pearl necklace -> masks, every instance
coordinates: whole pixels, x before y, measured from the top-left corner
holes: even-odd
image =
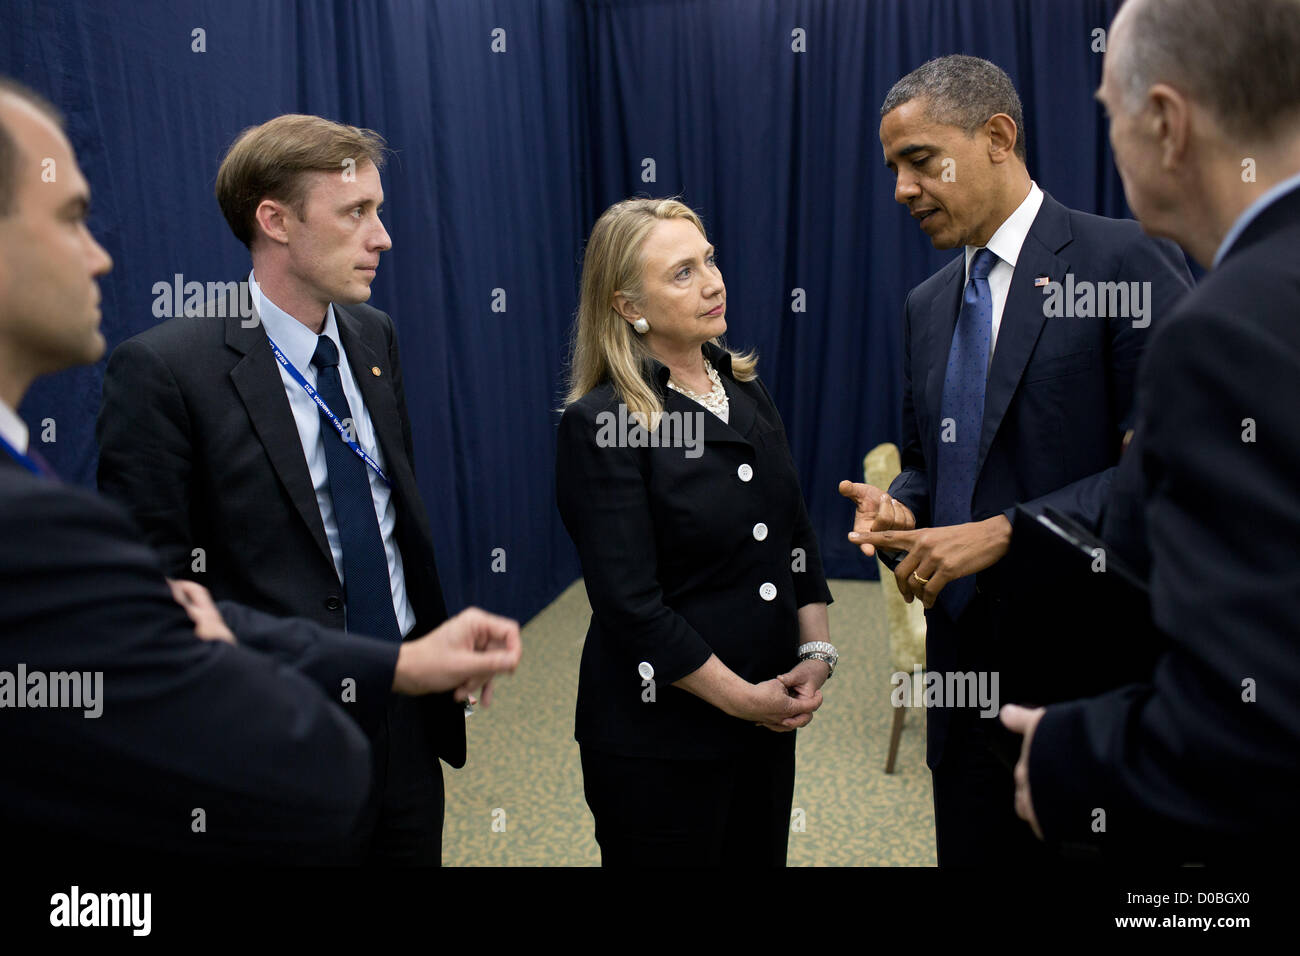
[[[699,394],[689,388],[678,384],[670,378],[668,382],[669,387],[690,398],[700,404],[720,418],[723,422],[727,422],[729,417],[729,402],[718,372],[706,357],[705,361],[705,370],[712,384],[711,392],[706,395]]]

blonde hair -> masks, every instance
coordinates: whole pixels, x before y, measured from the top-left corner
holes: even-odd
[[[311,171],[344,171],[349,160],[354,166],[369,161],[382,170],[385,159],[385,140],[374,131],[338,123],[321,117],[303,114],[285,114],[242,131],[224,156],[216,177],[215,192],[222,211],[235,236],[250,249],[257,234],[256,211],[263,199],[268,198],[287,203],[301,219],[305,203],[306,192],[303,174]]]
[[[656,224],[661,220],[686,219],[708,238],[700,218],[692,209],[675,199],[631,198],[612,205],[598,218],[587,242],[582,271],[579,304],[574,324],[565,405],[572,404],[608,379],[629,413],[653,431],[663,410],[663,397],[644,375],[654,357],[642,338],[614,307],[615,294],[622,292],[631,302],[641,301],[644,260],[641,247]],[[710,341],[732,354],[732,375],[741,382],[756,378],[756,353],[737,354],[716,338]]]

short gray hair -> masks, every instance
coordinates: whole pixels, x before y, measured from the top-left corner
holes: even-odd
[[[1113,65],[1127,110],[1138,110],[1152,85],[1162,82],[1175,86],[1214,113],[1226,132],[1251,140],[1270,137],[1289,121],[1300,119],[1300,0],[1140,0],[1126,4],[1126,41]]]
[[[1005,112],[1014,122],[1017,129],[1014,153],[1027,164],[1022,104],[1014,85],[1004,70],[988,60],[966,55],[950,55],[928,61],[896,82],[887,94],[880,112],[882,118],[900,106],[914,99],[925,99],[926,115],[935,122],[961,128],[969,137],[994,115]]]

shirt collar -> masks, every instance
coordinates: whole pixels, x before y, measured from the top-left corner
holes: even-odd
[[[702,346],[702,350],[705,356],[719,373],[728,377],[733,377],[731,363],[732,357],[730,351],[720,347],[710,341],[706,341]],[[666,388],[671,373],[669,368],[651,355],[647,355],[647,367],[648,377],[659,384],[662,388]]]
[[[318,336],[303,324],[277,306],[263,292],[250,271],[249,283],[255,305],[266,333],[279,347],[292,364],[302,372],[309,368],[317,346]],[[339,337],[332,303],[328,306],[322,333],[330,337],[338,348],[342,362],[343,349]]]
[[[28,453],[29,431],[27,426],[20,416],[2,400],[0,400],[0,434],[14,449],[23,454]]]
[[[1270,205],[1292,190],[1300,187],[1300,172],[1273,186],[1242,212],[1220,244],[1212,263],[1212,268],[1217,268],[1228,252],[1254,220]]]
[[[1016,209],[1001,225],[989,240],[986,247],[996,255],[998,259],[1007,263],[1014,269],[1025,240],[1042,205],[1044,194],[1032,179],[1030,189],[1025,198]],[[966,276],[968,280],[971,260],[979,247],[967,245],[965,249],[965,260]]]

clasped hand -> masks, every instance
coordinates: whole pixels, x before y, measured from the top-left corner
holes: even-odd
[[[813,718],[813,713],[824,703],[820,689],[829,676],[829,667],[822,661],[804,660],[790,671],[764,682],[753,685],[749,707],[741,716],[775,732],[786,732],[807,726]]]

